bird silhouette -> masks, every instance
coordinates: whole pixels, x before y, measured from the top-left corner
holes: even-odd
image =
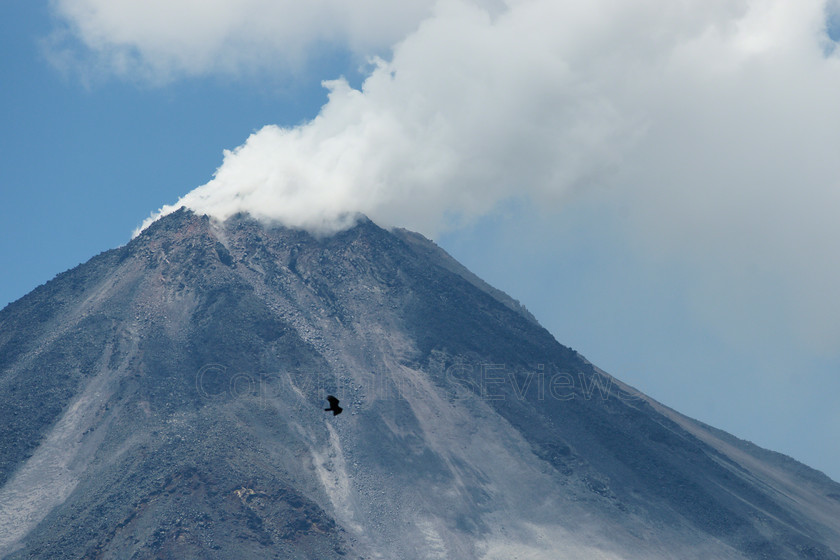
[[[328,411],[332,411],[334,416],[339,414],[344,410],[338,406],[339,400],[335,397],[331,395],[327,395],[327,399],[330,404],[330,407],[323,410]]]

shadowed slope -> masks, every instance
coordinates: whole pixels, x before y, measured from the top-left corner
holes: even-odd
[[[262,225],[242,215],[220,225],[184,210],[157,221],[133,241],[75,268],[0,311],[0,554],[61,558],[260,558],[271,557],[504,558],[519,554],[535,557],[671,558],[678,549],[682,558],[839,558],[840,486],[818,473],[684,417],[633,391],[560,344],[510,297],[484,284],[424,237],[404,231],[387,232],[364,218],[352,229],[327,237]],[[326,395],[335,395],[345,407],[339,419],[323,413]]]

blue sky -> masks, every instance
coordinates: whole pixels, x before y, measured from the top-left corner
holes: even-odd
[[[154,13],[122,17],[131,3],[120,0],[5,1],[0,9],[0,150],[2,161],[0,220],[0,306],[99,252],[123,244],[149,214],[206,184],[188,203],[219,215],[231,211],[230,192],[252,184],[245,203],[276,218],[323,224],[341,210],[362,210],[384,225],[404,225],[430,235],[478,275],[522,301],[555,336],[606,370],[679,411],[805,462],[840,480],[840,321],[837,151],[840,147],[840,62],[834,54],[836,5],[823,2],[758,2],[748,10],[739,2],[690,2],[677,14],[656,0],[620,3],[593,2],[587,11],[565,2],[414,1],[393,9],[372,1],[333,18],[341,3],[325,1],[310,9],[283,2],[252,2],[266,14],[236,12],[236,0],[217,1],[204,17],[172,12],[162,28]],[[278,175],[306,185],[305,207],[318,212],[286,215],[298,195]],[[253,134],[245,148],[223,160],[223,152],[241,145]],[[343,76],[348,84],[320,85]],[[388,17],[370,17],[388,8]]]

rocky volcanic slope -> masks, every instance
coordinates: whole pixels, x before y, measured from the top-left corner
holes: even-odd
[[[320,239],[302,231],[265,227],[241,215],[221,225],[183,210],[159,220],[124,247],[106,252],[60,276],[0,311],[0,556],[11,558],[547,558],[840,558],[840,485],[801,464],[684,417],[621,384],[554,340],[517,302],[481,281],[422,236],[401,230],[386,232],[365,219],[348,231]],[[326,394],[338,395],[345,412],[337,417],[323,412]]]

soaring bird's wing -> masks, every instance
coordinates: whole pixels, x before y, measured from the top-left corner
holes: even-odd
[[[327,398],[328,402],[329,402],[331,407],[337,407],[339,401],[340,400],[330,394]]]

